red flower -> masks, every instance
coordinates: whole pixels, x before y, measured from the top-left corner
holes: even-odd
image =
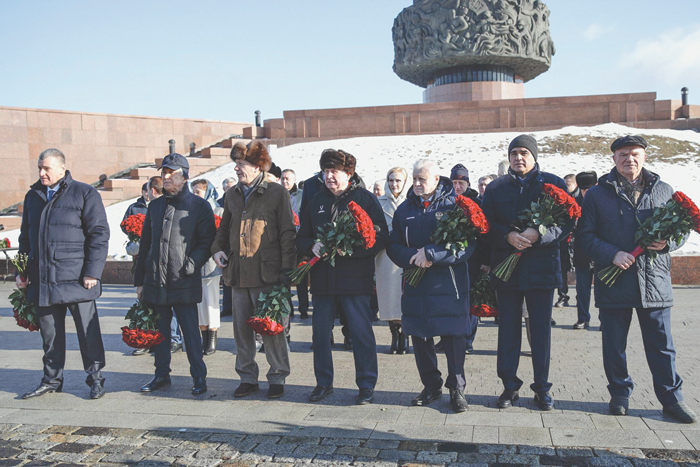
[[[292,211],[293,213],[293,217],[294,225],[298,227],[300,224],[299,218],[296,212]]]
[[[362,236],[364,248],[368,249],[375,245],[376,237],[376,233],[373,222],[369,216],[358,204],[352,201],[348,204],[348,208],[352,215],[355,221],[357,230]]]
[[[129,346],[135,348],[151,348],[157,346],[165,340],[164,336],[158,331],[153,331],[137,329],[132,329],[126,326],[121,328],[122,332],[122,340]]]
[[[269,335],[271,336],[279,334],[284,331],[284,327],[278,322],[273,320],[269,317],[260,318],[255,316],[246,320],[246,324],[258,333],[264,335]]]
[[[463,209],[465,216],[469,219],[470,223],[476,227],[477,231],[481,234],[485,234],[489,232],[490,227],[486,218],[480,206],[471,199],[460,194],[456,199],[456,204]]]
[[[8,238],[4,238],[1,242],[0,240],[0,247],[5,248],[11,248],[11,243],[9,239]]]
[[[672,199],[687,211],[688,215],[691,217],[695,230],[700,233],[700,210],[697,206],[688,196],[681,192],[677,191],[672,194]]]
[[[576,200],[563,190],[551,184],[544,183],[543,192],[551,197],[555,203],[566,207],[567,213],[571,219],[578,219],[581,215],[581,209]]]
[[[475,305],[471,306],[470,311],[471,315],[479,317],[497,317],[499,312],[495,309],[485,304],[481,304],[479,305]]]
[[[127,217],[120,225],[126,232],[131,242],[136,242],[140,241],[143,225],[145,221],[145,214],[135,214]]]
[[[217,230],[219,229],[221,222],[222,218],[219,216],[215,214],[214,213],[215,226]]]

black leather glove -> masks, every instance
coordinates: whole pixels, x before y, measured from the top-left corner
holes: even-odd
[[[288,288],[291,288],[292,284],[291,277],[290,279],[289,273],[293,270],[289,268],[282,268],[280,274],[279,278],[279,282],[283,285]]]

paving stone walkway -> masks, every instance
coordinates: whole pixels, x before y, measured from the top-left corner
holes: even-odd
[[[356,392],[352,353],[343,350],[340,329],[335,329],[335,393],[320,403],[312,404],[306,399],[314,385],[310,320],[293,319],[291,351],[292,370],[283,399],[272,401],[266,399],[268,366],[263,354],[258,354],[262,390],[242,400],[231,396],[239,381],[234,369],[235,349],[230,318],[223,319],[219,352],[207,357],[209,392],[199,397],[190,396],[191,382],[186,356],[181,351],[172,357],[172,386],[148,395],[138,390],[153,374],[152,356],[133,356],[120,337],[124,313],[133,302],[133,287],[106,286],[98,307],[107,355],[106,379],[107,396],[95,402],[89,399],[72,320],[68,319],[67,360],[63,392],[25,401],[18,396],[36,386],[41,378],[41,338],[16,326],[7,299],[12,284],[0,284],[0,465],[293,465],[297,464],[408,465],[633,465],[637,466],[700,465],[700,426],[679,424],[663,415],[655,398],[637,324],[633,323],[628,350],[630,372],[636,383],[628,417],[614,417],[607,413],[608,396],[603,370],[597,321],[586,331],[574,331],[575,307],[555,309],[557,324],[553,332],[551,381],[556,410],[544,414],[534,407],[528,385],[532,377],[530,359],[522,356],[519,376],[525,381],[520,400],[512,409],[498,410],[494,403],[502,388],[495,372],[495,345],[497,329],[492,320],[484,320],[475,340],[475,353],[466,358],[469,410],[461,415],[451,413],[447,396],[427,407],[409,407],[410,401],[421,389],[413,355],[388,355],[389,329],[384,323],[376,323],[380,372],[374,405],[352,406]],[[672,323],[678,358],[678,371],[685,380],[684,395],[691,408],[700,409],[700,348],[696,345],[700,322],[694,310],[700,295],[699,287],[677,287]]]

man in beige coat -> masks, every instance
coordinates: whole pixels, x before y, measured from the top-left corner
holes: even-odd
[[[279,184],[267,182],[265,177],[271,163],[270,157],[264,145],[254,141],[247,146],[237,143],[232,150],[231,155],[240,182],[226,193],[221,224],[211,250],[215,261],[222,268],[225,283],[232,288],[234,337],[237,345],[236,370],[242,382],[234,393],[234,397],[244,397],[258,390],[258,366],[256,362],[255,332],[244,322],[254,314],[259,295],[288,280],[286,273],[295,267],[296,254],[295,241],[296,230],[287,190]],[[290,371],[288,350],[285,333],[272,336],[262,336],[270,369],[267,374],[269,384],[268,399],[280,398],[284,393],[284,382]]]

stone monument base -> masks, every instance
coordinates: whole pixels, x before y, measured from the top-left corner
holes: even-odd
[[[428,88],[423,93],[423,103],[433,103],[463,101],[478,101],[512,99],[520,99],[524,98],[524,84],[498,81],[482,81],[478,82],[465,82],[441,85]]]

